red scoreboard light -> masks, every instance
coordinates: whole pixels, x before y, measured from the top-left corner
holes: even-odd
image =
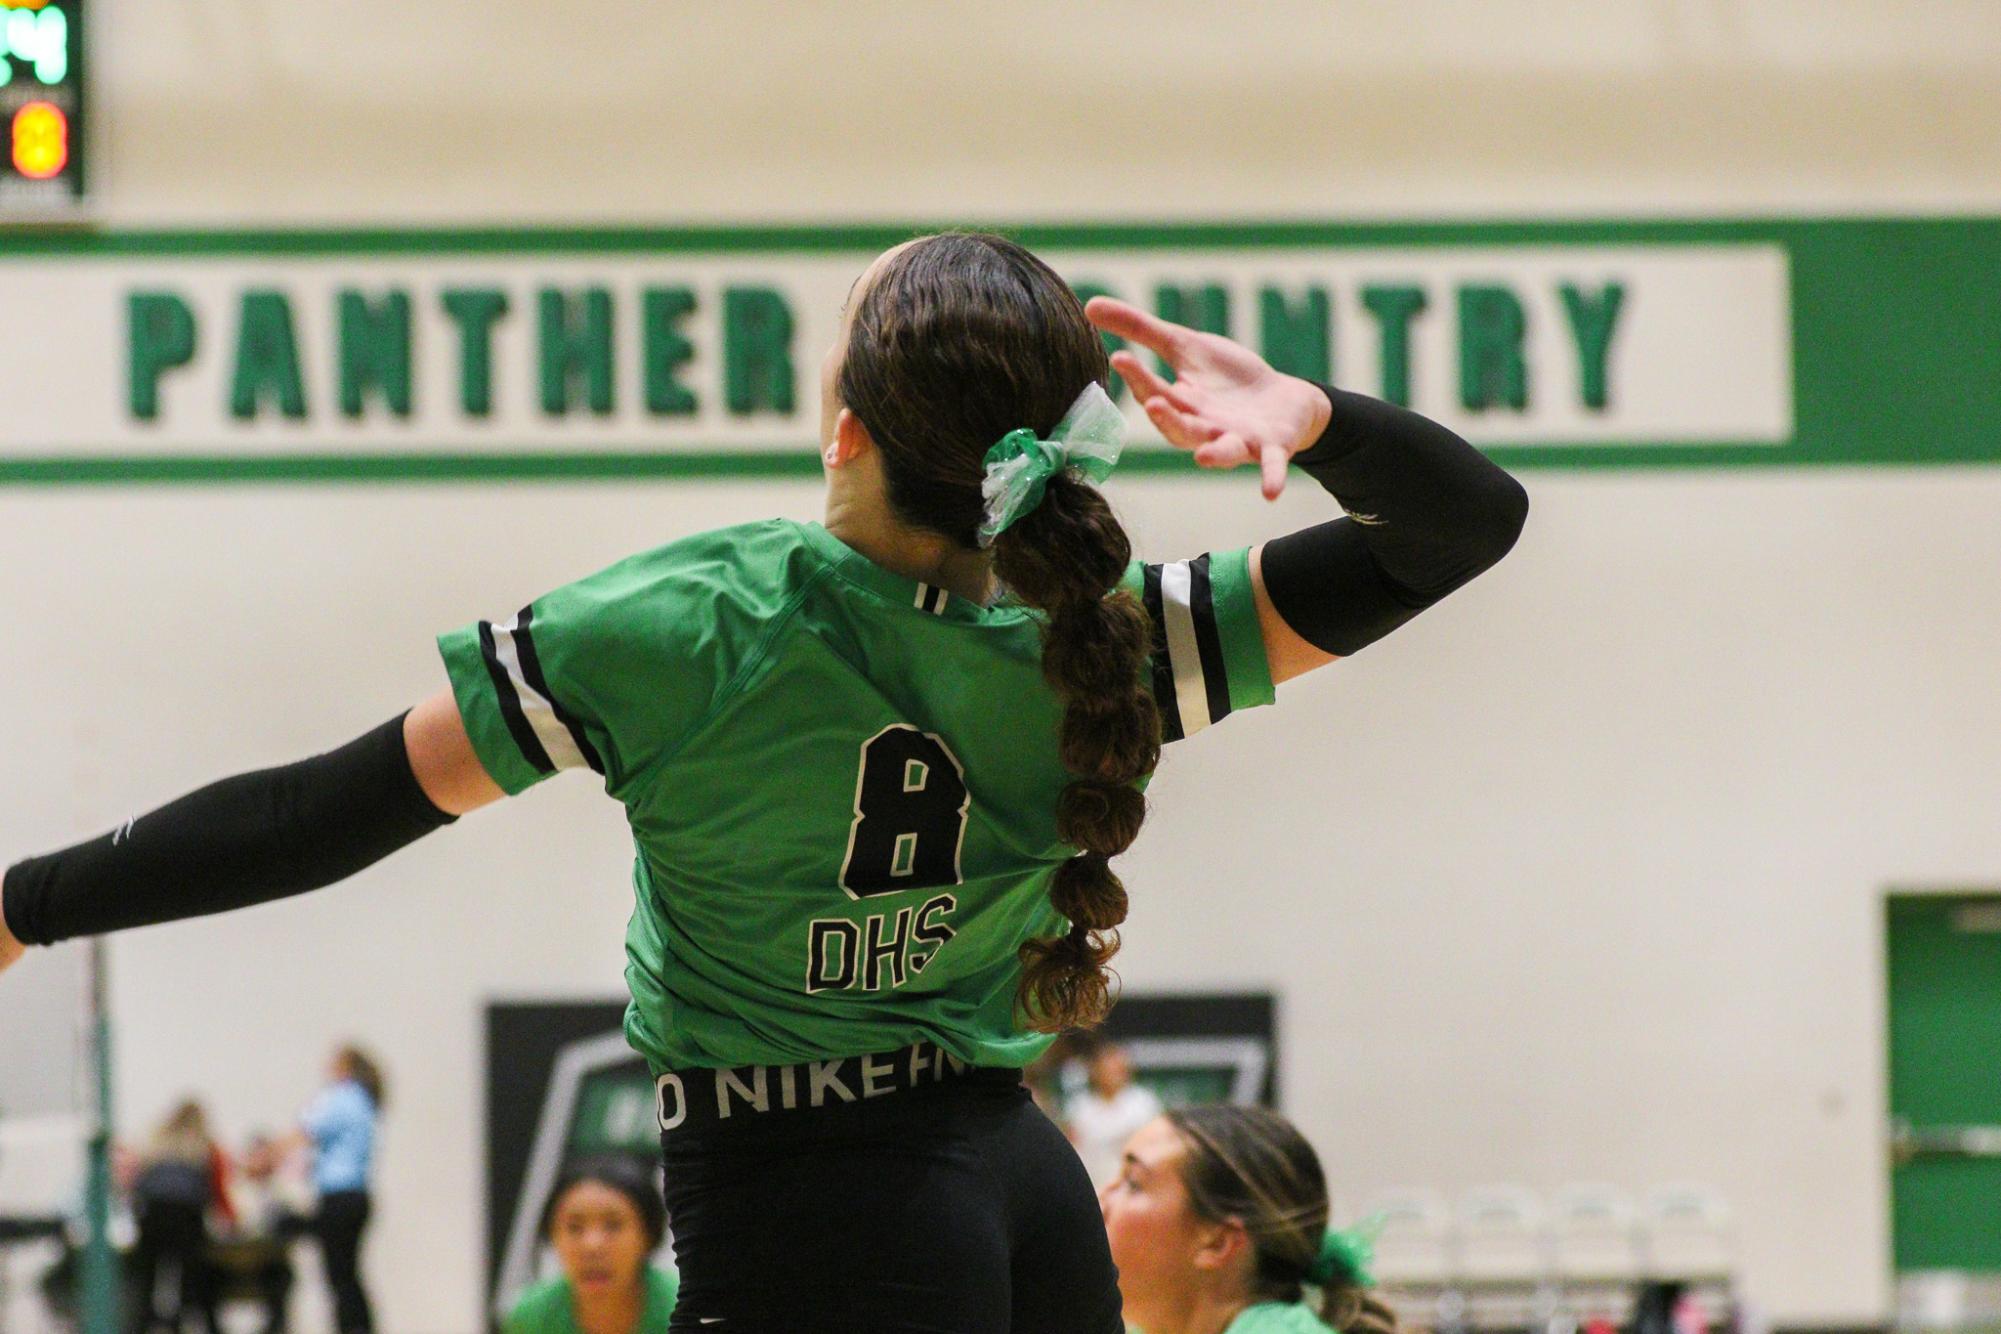
[[[17,219],[74,214],[85,197],[84,124],[84,70],[85,0],[0,0],[0,125],[5,125],[6,152],[0,158],[0,217]]]

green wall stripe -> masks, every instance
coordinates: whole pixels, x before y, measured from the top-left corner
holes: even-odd
[[[17,230],[0,233],[0,256],[38,258],[210,258],[229,255],[290,257],[424,254],[645,253],[772,253],[874,252],[921,233],[957,227],[988,227],[1044,249],[1262,248],[1590,244],[1796,243],[1802,240],[1845,237],[1880,243],[1917,232],[1963,231],[1991,242],[2001,227],[2001,218],[1851,218],[1811,219],[1627,219],[1332,222],[1306,221],[1063,223],[1006,220],[808,225],[481,228],[457,227],[140,230],[107,232],[78,229]]]
[[[664,453],[450,453],[119,456],[49,456],[0,459],[0,486],[358,482],[434,482],[800,479],[820,476],[820,463],[814,451],[802,448],[776,452],[703,451]],[[1753,466],[1772,461],[1773,445],[1686,446],[1570,445],[1546,448],[1505,447],[1485,451],[1504,467],[1520,471],[1653,468],[1674,470]],[[1221,472],[1196,468],[1183,456],[1156,450],[1127,454],[1118,475],[1177,476],[1244,483],[1250,471]],[[1855,466],[1904,466],[1907,461],[1857,459]],[[1964,460],[1934,458],[1921,461],[1932,466],[1963,464]]]
[[[440,453],[254,455],[54,456],[0,459],[0,485],[30,486],[183,483],[431,482],[653,479],[803,478],[819,475],[818,456],[808,448],[781,452],[571,453],[535,452],[478,454]]]

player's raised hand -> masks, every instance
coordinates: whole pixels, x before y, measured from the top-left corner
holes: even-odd
[[[1289,457],[1314,443],[1325,429],[1331,410],[1327,395],[1310,382],[1276,371],[1258,355],[1232,340],[1169,322],[1113,297],[1092,297],[1085,310],[1094,326],[1154,352],[1174,370],[1174,383],[1163,380],[1134,352],[1122,349],[1112,355],[1112,363],[1163,436],[1174,446],[1191,451],[1199,466],[1224,469],[1254,462],[1261,468],[1263,494],[1272,500],[1282,492]]]

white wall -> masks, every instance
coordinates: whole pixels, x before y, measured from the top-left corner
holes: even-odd
[[[1269,985],[1284,993],[1287,1100],[1349,1194],[1396,1182],[1712,1179],[1739,1204],[1751,1290],[1789,1320],[1859,1318],[1884,1307],[1880,892],[1894,881],[2001,882],[2000,779],[1990,761],[2001,616],[1978,592],[2001,561],[2001,475],[1944,472],[1532,479],[1536,508],[1524,547],[1499,571],[1393,639],[1176,751],[1157,782],[1158,811],[1128,870],[1137,905],[1122,966],[1132,988]],[[0,601],[13,608],[0,666],[24,722],[0,764],[0,844],[29,848],[81,833],[211,775],[292,756],[357,732],[438,683],[429,632],[498,609],[660,536],[766,513],[812,514],[807,486],[673,485],[0,495]],[[115,943],[121,1112],[136,1127],[185,1087],[205,1090],[233,1131],[290,1116],[332,1040],[357,1033],[380,1046],[397,1081],[372,1258],[394,1329],[464,1329],[479,1278],[479,1006],[486,996],[609,994],[617,989],[628,855],[614,805],[570,779],[433,839],[337,891],[231,918],[136,933]],[[1270,513],[1244,483],[1142,480],[1115,487],[1147,549],[1167,555],[1245,541],[1310,520],[1326,503],[1302,490]]]
[[[512,221],[1286,216],[1689,213],[1992,208],[2000,201],[2001,8],[1986,0],[1275,0],[1225,9],[1210,1],[852,0],[829,6],[774,0],[608,0],[563,7],[510,0],[298,6],[258,0],[124,0],[101,26],[111,219]]]
[[[1890,882],[2001,882],[1994,734],[2001,473],[1532,475],[1536,509],[1520,553],[1440,613],[1175,754],[1129,874],[1137,905],[1123,970],[1132,988],[1269,984],[1286,995],[1287,1099],[1349,1193],[1399,1181],[1710,1178],[1739,1204],[1751,1290],[1782,1320],[1867,1320],[1887,1310],[1879,894]],[[303,6],[195,0],[121,4],[97,26],[103,217],[116,225],[1061,218],[1764,212],[2001,208],[2001,5],[1867,3],[1275,3],[1226,18],[1213,4],[688,4]],[[427,636],[670,535],[754,516],[816,512],[805,484],[0,491],[0,677],[16,707],[0,759],[0,848],[42,849],[217,774],[344,740],[437,684]],[[627,855],[615,807],[571,779],[418,847],[335,892],[222,920],[136,934],[114,945],[121,1117],[137,1128],[186,1087],[207,1093],[233,1133],[292,1114],[335,1038],[359,1034],[382,1048],[397,1085],[370,1258],[388,1328],[425,1334],[473,1327],[481,1271],[479,1009],[487,996],[609,994],[618,988]],[[1305,491],[1268,512],[1243,483],[1150,479],[1115,485],[1149,551],[1168,555],[1256,539],[1325,512]]]

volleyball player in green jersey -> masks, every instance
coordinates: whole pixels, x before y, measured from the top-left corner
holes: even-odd
[[[1364,647],[1501,558],[1526,513],[1521,488],[1447,430],[1399,408],[1279,374],[1242,347],[1100,298],[1087,311],[1042,261],[1002,238],[950,233],[897,246],[859,277],[821,374],[822,444],[829,486],[825,526],[771,521],[683,539],[439,640],[450,687],[347,747],[299,764],[223,781],[77,848],[15,864],[0,887],[0,964],[20,946],[241,906],[333,882],[463,814],[567,769],[593,770],[626,809],[636,845],[628,1033],[655,1070],[683,1328],[1087,1332],[1119,1329],[1119,1299],[1095,1200],[1079,1162],[1021,1089],[1018,1072],[1061,1028],[1100,1017],[1127,896],[1108,862],[1137,837],[1160,748],[1243,707],[1271,701],[1275,684]],[[1212,468],[1255,462],[1274,496],[1291,462],[1335,494],[1348,516],[1241,551],[1138,565],[1098,489],[1114,448],[1098,428],[1109,363],[1092,323],[1152,349],[1176,372],[1171,384],[1123,350],[1112,361],[1166,438]]]
[[[1118,1272],[1126,1320],[1146,1334],[1403,1334],[1394,1311],[1372,1292],[1373,1229],[1331,1230],[1328,1186],[1317,1154],[1292,1124],[1269,1108],[1202,1104],[1168,1111],[1137,1131],[1124,1148],[1120,1173],[1098,1192]]]

